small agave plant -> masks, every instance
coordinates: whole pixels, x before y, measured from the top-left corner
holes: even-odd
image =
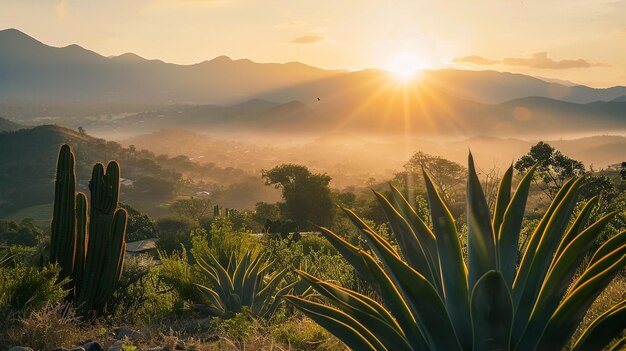
[[[204,258],[196,256],[199,268],[204,279],[194,284],[204,292],[207,303],[194,305],[195,308],[207,312],[212,315],[227,318],[231,318],[245,309],[255,317],[266,318],[271,317],[280,304],[282,296],[293,288],[296,282],[280,286],[288,269],[267,274],[272,265],[265,255],[252,251],[248,251],[237,259],[234,255],[229,259],[229,263],[225,268],[212,254]]]
[[[328,229],[321,228],[323,234],[377,292],[383,304],[364,295],[316,278],[304,272],[298,272],[330,305],[291,295],[285,296],[287,300],[354,350],[362,351],[481,350],[561,350],[569,344],[590,305],[624,266],[626,259],[626,231],[619,233],[603,244],[590,259],[579,277],[574,279],[598,234],[616,213],[610,213],[591,224],[586,223],[598,198],[587,201],[576,218],[570,221],[583,178],[569,180],[560,190],[526,243],[523,253],[518,259],[518,248],[523,217],[534,168],[525,175],[512,196],[511,189],[513,169],[509,168],[501,181],[492,218],[470,154],[467,191],[468,245],[467,266],[463,258],[454,219],[429,177],[424,174],[432,220],[432,229],[425,223],[398,190],[392,187],[389,197],[376,193],[397,241],[399,251],[349,209],[344,210],[366,241],[373,255],[349,243]],[[626,300],[622,300],[597,318],[573,344],[573,351],[603,350],[626,329]],[[624,338],[616,345],[624,345]]]

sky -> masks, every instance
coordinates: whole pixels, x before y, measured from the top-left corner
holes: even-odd
[[[515,72],[569,81],[599,87],[626,85],[626,0],[395,0],[379,1],[367,0],[315,1],[293,0],[0,0],[0,28],[15,28],[49,45],[58,46],[77,44],[106,56],[132,52],[147,58],[182,64],[192,64],[223,55],[236,59],[247,58],[257,62],[286,62],[297,61],[327,69],[355,70],[368,68],[399,69],[441,68],[486,69]]]

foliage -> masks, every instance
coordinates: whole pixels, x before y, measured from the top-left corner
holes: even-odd
[[[148,239],[157,237],[157,231],[153,222],[150,217],[129,205],[120,203],[119,207],[126,210],[128,215],[126,231],[126,240],[130,242]]]
[[[40,243],[43,239],[44,234],[42,229],[36,225],[33,219],[25,219],[18,223],[11,221],[0,221],[0,244],[13,245],[34,246]]]
[[[195,257],[198,262],[197,267],[201,273],[200,278],[195,284],[204,292],[205,297],[203,305],[196,307],[212,315],[227,318],[231,318],[246,309],[254,316],[262,318],[268,318],[272,316],[281,302],[280,297],[290,290],[294,284],[281,285],[284,275],[288,273],[286,269],[269,274],[272,264],[267,260],[268,256],[249,251],[239,257],[233,255],[228,265],[224,266],[211,254],[208,261],[200,257]]]
[[[124,271],[117,289],[108,304],[108,319],[117,323],[128,324],[134,324],[140,322],[147,323],[167,317],[173,309],[174,299],[171,293],[166,290],[164,284],[159,278],[156,262],[150,255],[134,255],[127,258],[124,267]]]
[[[258,238],[250,234],[252,233],[242,228],[236,230],[230,217],[218,216],[212,221],[209,234],[202,230],[196,231],[192,239],[192,248],[191,250],[193,257],[201,257],[207,261],[211,255],[215,256],[222,265],[228,265],[232,255],[239,256],[250,250],[256,250],[258,247]]]
[[[178,199],[173,202],[169,207],[169,211],[176,216],[191,218],[193,220],[198,221],[202,218],[207,217],[212,212],[213,208],[211,201],[207,198],[196,198],[192,197],[188,199]]]
[[[265,181],[266,185],[273,185],[277,188],[281,188],[283,198],[285,201],[288,218],[293,220],[298,224],[300,228],[309,228],[311,222],[317,223],[323,225],[328,225],[332,222],[334,215],[334,211],[329,183],[331,179],[327,174],[321,174],[311,173],[307,167],[301,165],[291,164],[283,164],[272,169],[263,171],[262,176]]]
[[[284,297],[290,302],[355,350],[536,350],[559,350],[566,346],[590,305],[625,265],[626,231],[620,232],[602,245],[588,261],[579,277],[573,282],[573,278],[598,234],[614,214],[609,214],[587,225],[587,217],[598,199],[590,199],[572,224],[568,225],[582,182],[580,178],[565,182],[528,240],[519,264],[517,256],[520,231],[529,188],[535,169],[530,169],[512,196],[511,191],[512,169],[508,170],[502,180],[492,218],[470,154],[467,189],[468,233],[467,237],[468,263],[463,260],[455,222],[429,176],[424,174],[433,224],[432,229],[426,226],[399,191],[393,187],[390,196],[376,195],[385,210],[400,250],[396,249],[350,210],[344,210],[361,232],[374,256],[347,242],[328,229],[322,228],[323,233],[337,249],[375,289],[389,311],[379,303],[365,296],[301,272],[301,276],[334,307],[296,296]],[[626,300],[622,300],[600,316],[575,343],[573,350],[600,350],[621,333],[624,326],[615,322],[625,317]]]
[[[405,170],[413,175],[413,181],[416,184],[421,181],[422,170],[425,170],[429,175],[433,183],[443,197],[445,201],[449,204],[455,201],[456,193],[460,185],[463,184],[466,178],[466,168],[455,162],[446,159],[440,156],[434,156],[418,150],[404,165]]]
[[[534,176],[533,181],[550,199],[554,199],[557,193],[568,179],[581,175],[585,172],[585,168],[582,162],[569,158],[548,144],[542,141],[531,147],[529,153],[523,156],[515,162],[514,168],[521,173],[526,173],[536,165],[535,178]]]
[[[195,221],[186,217],[179,217],[169,216],[160,218],[157,220],[155,225],[158,235],[158,240],[157,244],[160,250],[162,250],[168,253],[181,249],[181,245],[188,249],[191,247],[191,234],[190,234],[196,225]]]
[[[46,266],[42,268],[32,267],[22,264],[18,264],[14,266],[9,265],[9,259],[4,259],[0,258],[0,310],[3,314],[16,313],[25,314],[42,308],[49,304],[59,303],[68,294],[63,288],[63,282],[58,283],[57,280],[60,269],[56,266]]]

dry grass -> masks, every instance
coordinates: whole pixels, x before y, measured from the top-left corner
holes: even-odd
[[[97,327],[93,326],[83,326],[73,310],[62,304],[55,304],[33,312],[24,317],[16,319],[14,325],[5,331],[7,336],[1,338],[10,346],[27,346],[37,350],[51,350],[57,347],[69,347],[77,345],[81,342],[88,339],[97,337]]]

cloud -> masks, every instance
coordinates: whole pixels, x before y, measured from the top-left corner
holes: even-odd
[[[582,59],[571,59],[555,60],[549,57],[547,52],[538,52],[529,57],[510,57],[499,60],[487,58],[481,56],[475,55],[452,59],[453,63],[461,64],[484,65],[491,65],[502,64],[507,66],[533,68],[536,69],[563,69],[580,68],[603,67],[609,66],[608,64],[600,63],[592,63]]]
[[[325,37],[317,35],[305,35],[296,38],[289,42],[292,42],[290,43],[303,44],[312,44],[321,42],[325,41]]]
[[[280,29],[284,29],[299,28],[306,26],[306,22],[297,20],[293,20],[278,24],[273,27]]]
[[[541,69],[561,69],[582,68],[586,68],[603,66],[607,66],[606,64],[596,63],[591,63],[583,59],[572,59],[554,60],[548,56],[547,52],[534,53],[531,57],[523,58],[513,58],[511,57],[502,59],[502,63],[509,66],[523,67]]]
[[[475,55],[471,55],[469,56],[462,57],[460,58],[456,58],[452,59],[453,64],[454,63],[465,63],[475,65],[494,65],[500,63],[500,61],[498,60],[489,59],[481,56]]]
[[[62,0],[55,5],[55,10],[58,16],[58,17],[63,18],[66,16],[67,12],[68,4],[67,0]]]

